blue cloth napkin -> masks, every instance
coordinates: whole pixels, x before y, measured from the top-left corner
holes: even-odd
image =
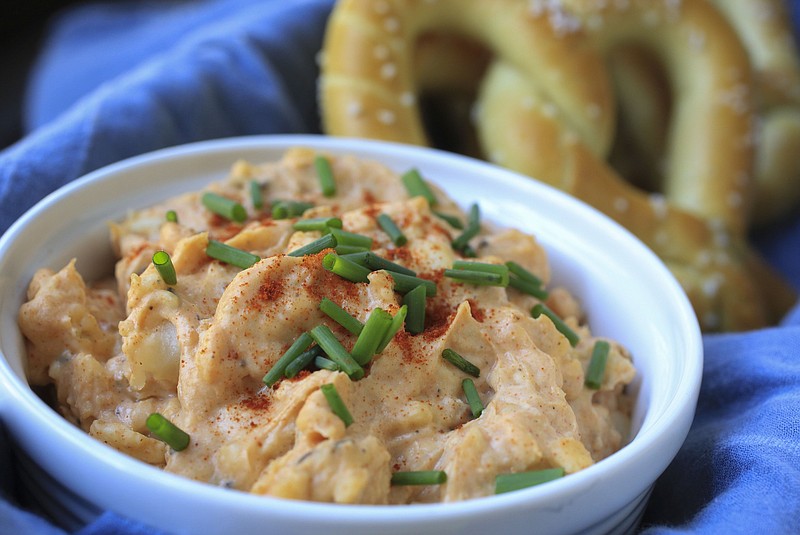
[[[25,105],[26,137],[0,154],[0,233],[36,201],[63,184],[101,166],[154,149],[198,140],[240,135],[278,133],[319,133],[316,99],[317,55],[333,0],[241,0],[171,1],[97,3],[73,8],[55,20],[30,84]],[[776,327],[751,332],[704,336],[706,363],[696,420],[684,446],[657,484],[640,529],[647,533],[800,533],[800,305]],[[7,438],[0,425],[0,534],[36,533],[63,534],[68,531],[26,509],[14,482],[14,469]],[[785,222],[761,232],[753,238],[769,261],[800,289],[800,211]],[[88,534],[149,535],[155,531],[108,511],[75,533]],[[800,10],[793,2],[795,21]]]

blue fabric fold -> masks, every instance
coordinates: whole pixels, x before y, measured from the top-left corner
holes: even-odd
[[[324,26],[334,0],[228,0],[94,3],[71,8],[55,20],[30,83],[24,108],[28,132],[20,142],[0,152],[0,233],[40,198],[81,175],[115,161],[163,147],[211,138],[268,133],[316,133],[320,131],[316,100],[317,58],[322,42]],[[704,336],[706,363],[696,419],[686,443],[656,485],[640,530],[646,533],[799,533],[800,523],[800,305],[776,327],[751,332]],[[14,484],[12,456],[0,425],[0,534],[23,533],[64,534],[70,532],[27,509]],[[786,221],[757,233],[754,238],[767,260],[800,289],[800,211]],[[107,512],[74,533],[136,535],[155,533],[138,522]]]

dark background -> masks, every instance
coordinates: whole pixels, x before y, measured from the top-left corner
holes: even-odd
[[[21,103],[31,66],[41,45],[48,22],[61,9],[72,4],[77,4],[78,0],[13,0],[4,4],[3,13],[0,17],[0,149],[7,147],[21,137]]]

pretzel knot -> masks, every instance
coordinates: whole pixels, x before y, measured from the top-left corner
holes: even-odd
[[[462,84],[472,76],[447,75],[464,60],[446,49],[436,51],[436,35],[454,35],[483,45],[491,54],[477,92],[475,126],[481,151],[491,160],[555,186],[595,206],[636,234],[663,259],[686,289],[705,330],[742,330],[772,323],[793,303],[792,291],[761,262],[745,242],[753,160],[750,64],[737,36],[707,0],[570,0],[556,1],[481,0],[340,0],[331,16],[325,39],[320,93],[324,127],[329,134],[374,138],[429,146],[430,142],[419,107],[419,92],[430,85],[430,69],[422,69],[417,43],[423,42],[443,59],[437,83]],[[639,47],[660,58],[674,94],[666,136],[665,178],[657,193],[645,191],[627,182],[607,162],[615,136],[617,102],[608,62],[613,50],[620,46]]]

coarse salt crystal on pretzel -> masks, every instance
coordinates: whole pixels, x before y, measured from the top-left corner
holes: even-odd
[[[429,144],[417,106],[398,107],[398,96],[425,86],[425,80],[415,80],[413,50],[419,37],[432,33],[457,33],[485,44],[495,55],[484,83],[476,114],[484,152],[497,162],[560,187],[606,212],[637,234],[665,260],[687,290],[705,330],[739,330],[771,323],[788,307],[792,292],[761,263],[744,242],[746,202],[752,161],[749,64],[736,36],[726,25],[715,24],[722,18],[703,0],[639,2],[559,2],[554,0],[485,2],[436,0],[427,2],[382,2],[380,11],[373,2],[343,1],[336,5],[326,36],[321,95],[326,132],[336,135],[352,135],[421,144]],[[617,42],[609,27],[620,36],[642,40],[660,50],[686,100],[678,102],[670,137],[670,179],[662,196],[643,193],[620,178],[604,161],[613,140],[614,103],[604,49]],[[359,51],[385,45],[400,75],[388,82],[375,75],[380,69]],[[700,34],[712,37],[701,55],[691,46]],[[396,120],[390,126],[376,119],[381,110],[394,110]],[[341,113],[358,101],[358,117]],[[396,21],[387,32],[386,17]]]

